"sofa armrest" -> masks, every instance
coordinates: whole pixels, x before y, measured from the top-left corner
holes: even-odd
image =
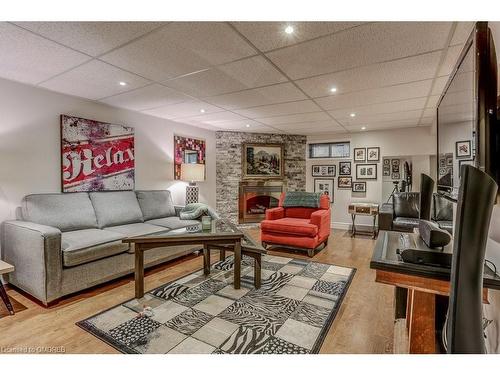
[[[310,223],[316,225],[318,228],[319,232],[318,234],[321,239],[328,237],[331,231],[331,209],[326,210],[322,209],[316,211],[311,214]]]
[[[378,223],[378,229],[380,230],[384,230],[388,231],[392,230],[394,216],[393,209],[393,205],[389,203],[384,203],[380,208],[379,212]]]
[[[275,220],[284,218],[284,213],[285,211],[283,207],[275,207],[277,208],[267,209],[265,212],[265,219],[268,220]]]
[[[58,298],[60,294],[62,271],[61,236],[61,231],[56,228],[29,222],[12,220],[1,223],[0,235],[2,254],[3,259],[15,266],[15,271],[9,275],[9,281],[41,301],[46,303]]]

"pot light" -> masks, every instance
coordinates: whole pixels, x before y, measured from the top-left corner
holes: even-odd
[[[250,127],[250,124],[248,124],[244,125],[248,128]]]
[[[362,130],[366,130],[366,126],[362,126],[361,129]]]
[[[350,116],[350,117],[354,117],[357,115],[355,113],[351,113]]]
[[[125,86],[128,84],[126,83],[127,82],[121,81],[119,83],[120,86]]]
[[[285,33],[287,34],[291,34],[295,31],[294,30],[293,26],[289,25],[285,28]]]
[[[205,109],[200,109],[201,114],[202,113],[205,113]]]
[[[330,92],[334,93],[337,92],[337,88],[336,87],[332,87],[331,89],[330,87]]]

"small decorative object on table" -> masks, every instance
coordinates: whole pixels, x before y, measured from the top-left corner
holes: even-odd
[[[6,292],[2,282],[0,278],[0,295],[4,303],[11,315],[14,315],[14,310],[9,298]],[[14,271],[14,266],[11,265],[5,262],[0,260],[0,276],[4,274],[7,274]]]
[[[379,205],[375,203],[350,203],[348,207],[348,211],[351,215],[352,221],[352,226],[351,237],[354,237],[356,234],[355,219],[357,215],[368,216],[373,216],[372,235],[375,239],[377,234],[376,225],[376,219],[378,215],[379,211]]]
[[[205,215],[204,217],[203,215],[201,219],[202,223],[202,228],[203,230],[207,230],[211,229],[211,223],[212,219],[211,216]]]
[[[196,182],[205,180],[205,164],[185,163],[181,165],[181,179],[184,181],[189,181],[189,186],[186,187],[186,204],[198,202],[199,190],[198,186],[196,186]]]

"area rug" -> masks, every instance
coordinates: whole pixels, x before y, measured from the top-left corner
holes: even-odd
[[[233,288],[233,257],[212,265],[210,276],[204,276],[201,270],[152,290],[139,300],[133,299],[77,323],[77,325],[123,353],[134,353],[251,354],[305,354],[318,352],[329,329],[334,320],[354,275],[355,269],[298,259],[265,255],[262,262],[262,287],[258,289],[253,288],[253,259],[243,257],[241,289],[237,290]]]

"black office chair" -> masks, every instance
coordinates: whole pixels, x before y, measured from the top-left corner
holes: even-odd
[[[485,353],[485,348],[482,321],[482,291],[485,251],[492,209],[495,202],[497,191],[497,185],[493,179],[485,173],[474,167],[464,164],[461,168],[461,181],[455,223],[454,243],[451,276],[451,284],[446,333],[447,352],[455,354],[480,354]]]

